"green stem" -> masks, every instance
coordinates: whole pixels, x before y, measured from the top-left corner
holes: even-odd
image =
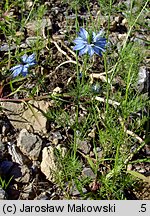
[[[107,87],[106,96],[106,114],[108,114],[109,105],[108,100],[109,100],[109,96],[110,86],[108,76],[108,70],[107,65],[106,54],[103,55],[104,59],[104,65],[106,76]]]
[[[108,21],[108,25],[107,36],[107,40],[109,36],[110,26],[110,19],[112,7],[112,0],[110,0],[109,5],[109,12]]]

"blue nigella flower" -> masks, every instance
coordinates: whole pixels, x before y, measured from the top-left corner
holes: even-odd
[[[106,39],[102,37],[102,35],[103,31],[101,30],[97,35],[95,32],[91,32],[90,35],[84,28],[80,28],[80,30],[78,34],[78,36],[74,41],[75,45],[76,44],[73,49],[75,50],[79,50],[79,55],[83,55],[83,54],[87,53],[91,56],[95,53],[99,55],[100,56],[102,56],[102,52],[106,51],[105,50],[106,43]]]
[[[25,54],[21,57],[22,63],[11,68],[10,71],[13,72],[12,75],[14,77],[18,76],[19,74],[23,74],[21,75],[26,76],[28,72],[29,68],[37,64],[36,61],[34,52],[33,54],[28,56],[29,55]]]

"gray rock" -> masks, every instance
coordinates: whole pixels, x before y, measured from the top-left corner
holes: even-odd
[[[8,147],[8,152],[11,156],[12,157],[12,161],[21,165],[25,164],[23,163],[28,163],[29,161],[28,157],[27,157],[24,155],[22,153],[18,147],[17,148],[16,144],[9,142],[8,141],[7,149]]]
[[[28,106],[25,106],[24,103],[6,102],[0,102],[0,107],[1,105],[4,109],[4,112],[7,117],[12,125],[15,129],[22,129],[26,128],[28,130],[32,129],[33,130],[36,132],[48,133],[47,132],[46,126],[47,124],[47,119],[44,115],[48,110],[49,106],[51,106],[51,104],[50,102],[42,101],[30,101],[28,104]]]
[[[33,1],[29,0],[28,0],[24,3],[26,4],[26,8],[30,10],[33,5]]]
[[[1,187],[0,185],[0,200],[6,200],[6,193]]]
[[[145,151],[146,155],[148,155],[149,157],[150,153],[150,145],[147,145],[146,143],[145,147]]]
[[[128,164],[127,167],[128,172],[129,171],[132,170],[133,167],[132,164]]]
[[[35,198],[35,200],[48,200],[50,198],[48,197],[46,192],[42,192],[40,195]]]
[[[72,192],[72,195],[75,196],[79,196],[80,194],[80,193],[76,187],[75,187]]]
[[[92,170],[91,168],[86,168],[86,167],[82,170],[82,174],[83,176],[92,177],[90,178],[95,179],[96,177],[96,176]]]
[[[71,187],[71,192],[72,196],[80,196],[81,194],[77,188],[74,182],[73,181],[72,189]],[[85,193],[83,194],[87,193],[86,187],[85,189],[83,186],[82,191],[82,193]]]
[[[138,91],[141,92],[144,88],[144,84],[148,78],[147,71],[146,72],[146,67],[145,66],[141,66],[139,70],[138,76],[137,87]]]
[[[51,146],[47,147],[45,147],[42,152],[42,158],[41,167],[41,171],[44,173],[48,180],[53,181],[55,181],[55,175],[58,169],[57,164],[57,158],[54,151],[55,151],[55,148]]]
[[[90,145],[87,141],[83,141],[78,138],[76,141],[77,143],[78,149],[80,149],[83,153],[88,154],[90,150],[91,146]]]
[[[17,140],[17,146],[19,147],[23,154],[30,158],[32,160],[38,160],[39,155],[42,147],[42,142],[41,138],[37,135],[35,135],[31,133],[29,133],[26,129],[22,129],[20,132],[19,136]]]
[[[0,51],[5,51],[5,52],[16,49],[16,45],[14,44],[10,45],[6,44],[4,44],[0,47]]]
[[[45,175],[48,180],[54,182],[55,182],[56,178],[56,174],[59,172],[58,159],[58,154],[57,156],[56,151],[60,151],[58,152],[62,154],[62,158],[64,156],[66,152],[66,148],[62,147],[60,146],[62,145],[58,145],[58,147],[49,146],[44,148],[42,151],[42,155],[41,170]]]
[[[98,159],[101,159],[103,154],[103,152],[101,148],[99,147],[97,147],[96,150]]]
[[[139,170],[137,171],[140,173],[146,173],[146,169],[142,168]]]

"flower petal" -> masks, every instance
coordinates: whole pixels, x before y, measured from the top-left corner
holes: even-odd
[[[29,55],[25,54],[21,57],[22,62],[25,63],[26,63],[28,56]]]
[[[93,46],[99,49],[103,52],[105,52],[105,48],[104,47],[96,46],[97,45]]]
[[[35,62],[36,58],[35,60],[35,54],[34,52],[31,56],[30,54],[26,60],[26,63],[30,63],[29,64],[33,62]]]
[[[105,44],[106,46],[107,41],[106,43],[106,38],[101,38],[97,40],[93,43],[98,43]]]
[[[102,36],[104,32],[103,28],[97,35],[96,34],[94,38],[93,39],[94,43],[95,42],[101,38],[102,38]]]
[[[78,43],[80,44],[76,44],[73,48],[73,50],[79,50],[83,49],[86,45],[82,43]]]
[[[23,65],[18,65],[10,69],[10,71],[13,71],[12,76],[14,77],[18,76],[21,72],[23,68]]]
[[[17,69],[21,67],[22,70],[22,65],[20,64],[15,66],[11,68],[10,69],[11,73],[12,72]]]
[[[86,43],[88,42],[82,39],[84,38],[78,37],[73,41],[75,44],[82,43]]]
[[[94,43],[94,46],[98,47],[102,50],[105,51],[106,42],[101,41],[103,42],[99,41],[98,41]]]
[[[78,34],[83,40],[87,41],[88,36],[88,32],[83,28],[80,28],[80,30]]]
[[[79,51],[79,54],[80,56],[86,53],[87,53],[89,48],[88,49],[88,45],[86,46]]]
[[[22,68],[22,72],[21,72],[24,77],[27,75],[29,67],[28,65],[24,65],[23,70]]]
[[[96,54],[100,56],[102,56],[102,52],[105,51],[99,47],[95,46],[93,46],[93,49]]]
[[[37,62],[33,62],[25,64],[26,68],[27,66],[28,68],[33,66],[37,64]]]
[[[90,57],[94,54],[94,50],[93,50],[92,46],[89,45],[88,48],[88,53],[90,56]]]

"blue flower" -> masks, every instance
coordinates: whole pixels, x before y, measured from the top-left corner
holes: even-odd
[[[11,68],[10,71],[13,72],[12,75],[14,77],[18,76],[19,74],[23,74],[21,75],[26,76],[29,70],[29,68],[37,64],[36,61],[34,52],[33,54],[28,56],[29,55],[25,54],[21,57],[22,63]]]
[[[100,56],[102,56],[102,52],[106,51],[105,50],[106,43],[106,39],[102,37],[102,35],[103,31],[101,30],[97,35],[95,32],[91,32],[90,35],[84,28],[80,28],[80,30],[78,34],[78,36],[74,41],[75,45],[76,44],[73,49],[74,50],[79,50],[79,55],[83,55],[83,54],[87,53],[91,56],[95,53],[99,55]]]

